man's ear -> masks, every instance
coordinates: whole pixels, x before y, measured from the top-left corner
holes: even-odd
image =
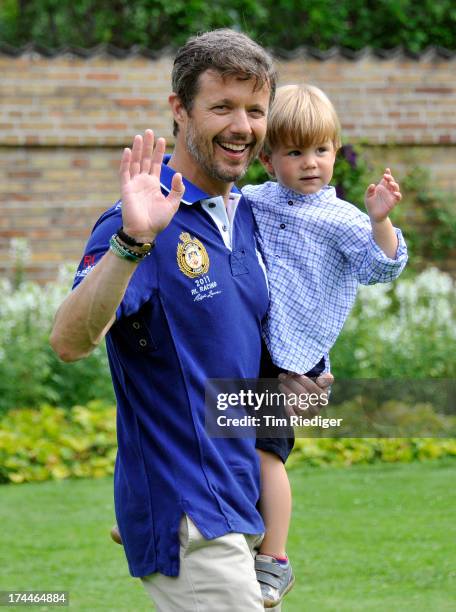
[[[271,162],[271,155],[262,150],[259,154],[259,157],[260,161],[270,176],[275,176],[274,169]]]
[[[177,94],[173,92],[168,99],[171,109],[173,116],[174,121],[180,126],[187,120],[188,114],[180,98]]]

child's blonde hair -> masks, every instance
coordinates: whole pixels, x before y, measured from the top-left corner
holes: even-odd
[[[324,92],[315,86],[307,85],[286,85],[277,89],[276,95],[269,113],[267,134],[265,141],[265,152],[270,153],[280,145],[290,145],[304,148],[330,140],[336,151],[341,147],[340,123],[335,110],[329,99]]]

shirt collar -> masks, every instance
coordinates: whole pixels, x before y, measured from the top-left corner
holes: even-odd
[[[209,199],[213,197],[204,192],[194,185],[183,176],[183,181],[185,188],[184,196],[181,200],[181,202],[187,205],[191,205],[201,200]],[[172,178],[176,171],[167,165],[172,155],[166,154],[164,158],[161,170],[160,179],[161,186],[168,194],[171,189]],[[242,194],[237,187],[233,185],[231,192],[231,194],[240,196]]]
[[[302,194],[284,186],[281,186],[282,194],[286,197],[294,200],[298,202],[307,203],[327,202],[334,200],[336,196],[336,192],[334,187],[327,185],[323,186],[318,192],[311,194]]]

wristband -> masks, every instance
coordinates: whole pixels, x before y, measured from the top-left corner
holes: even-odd
[[[155,245],[155,240],[148,242],[143,243],[137,241],[132,237],[125,233],[122,226],[117,230],[117,235],[120,239],[124,243],[129,246],[139,248],[141,253],[147,254]]]
[[[146,257],[148,253],[136,253],[124,246],[119,243],[116,233],[111,238],[109,243],[111,251],[116,255],[121,258],[132,262],[137,263]]]

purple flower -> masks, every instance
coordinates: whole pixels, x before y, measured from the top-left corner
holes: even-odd
[[[357,155],[352,145],[348,144],[341,147],[340,152],[341,155],[346,159],[350,166],[354,169],[356,168],[357,156]]]
[[[335,185],[336,195],[339,199],[344,199],[345,197],[345,191],[342,185],[343,184],[338,183]]]

